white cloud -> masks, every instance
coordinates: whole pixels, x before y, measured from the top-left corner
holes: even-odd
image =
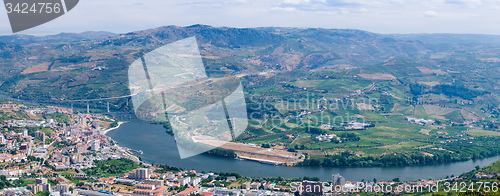
[[[429,17],[437,17],[438,15],[438,13],[434,11],[426,11],[425,13],[424,11],[424,16]]]
[[[284,0],[283,3],[288,4],[292,4],[296,5],[301,4],[306,4],[310,3],[310,0]]]
[[[296,8],[290,7],[274,7],[272,8],[271,9],[271,10],[276,11],[280,11],[295,12],[296,10]]]
[[[451,4],[459,6],[463,6],[471,8],[475,8],[483,5],[483,1],[481,0],[445,0],[446,5],[447,4]]]

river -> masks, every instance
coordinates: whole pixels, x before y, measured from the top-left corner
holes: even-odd
[[[392,167],[348,168],[294,167],[278,166],[274,166],[262,164],[256,162],[217,157],[206,155],[200,155],[185,159],[180,159],[176,144],[173,136],[166,134],[162,125],[158,125],[132,118],[128,123],[123,124],[118,128],[106,134],[121,145],[120,146],[143,151],[142,155],[135,154],[141,157],[145,162],[166,164],[170,166],[182,167],[184,169],[194,169],[199,172],[201,171],[228,172],[236,172],[244,176],[255,177],[268,177],[272,176],[276,177],[280,176],[286,178],[301,177],[305,176],[318,177],[323,181],[330,180],[332,174],[340,173],[346,180],[356,181],[377,179],[378,180],[390,180],[397,177],[404,181],[411,181],[419,179],[438,179],[453,175],[458,175],[473,170],[476,165],[485,166],[495,161],[500,159],[500,156],[493,157],[480,160],[432,165],[420,166]]]

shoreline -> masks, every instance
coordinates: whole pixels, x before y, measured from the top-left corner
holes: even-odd
[[[315,168],[320,168],[318,167],[291,166],[268,164],[273,162],[263,163],[256,160],[232,159],[233,160],[242,160],[242,162],[253,162],[266,170],[267,167],[274,167],[270,170],[281,170],[276,175],[282,176],[282,172],[287,173],[291,171],[296,171],[300,174],[304,169],[299,168],[313,169],[313,171],[308,170],[306,175],[310,176],[313,175],[325,179],[329,179],[331,175],[324,176],[323,173],[326,171],[332,173],[340,173],[342,172],[347,173],[359,169],[363,171],[367,171],[373,172],[375,177],[379,178],[379,176],[385,176],[389,175],[410,181],[420,178],[426,178],[430,176],[414,177],[402,176],[401,173],[391,173],[387,174],[385,170],[383,174],[378,174],[377,169],[390,168],[394,168],[392,167],[341,167],[337,170],[329,167],[321,167],[322,172],[316,172]],[[114,147],[121,154],[137,163],[141,163],[144,165],[150,165],[153,163],[163,163],[166,161],[143,160],[139,161],[137,156],[135,156],[133,152],[129,151],[129,147],[122,147],[126,143],[121,143],[119,144],[115,143]],[[397,171],[402,171],[402,168],[417,168],[416,171],[423,166],[430,166],[431,170],[434,166],[443,167],[444,165],[451,164],[456,164],[457,162],[452,162],[450,163],[433,164],[431,165],[406,166],[394,167]],[[462,163],[457,165],[461,168],[470,167],[467,165],[477,165],[480,163],[465,163],[472,160],[461,161],[457,163]],[[444,176],[453,174],[457,175],[455,168],[454,170],[442,175],[429,174],[433,178],[444,178]],[[215,171],[227,171],[227,168],[219,168],[217,165],[208,169],[204,168],[199,170],[209,170],[211,169]],[[175,163],[168,161],[167,162],[169,166],[183,167],[191,167],[180,163]],[[359,172],[354,172],[354,174],[349,174],[350,178],[360,180],[365,176],[359,177]],[[238,168],[232,168],[232,171],[251,176],[255,174],[245,174],[245,172]],[[471,171],[472,167],[471,168],[459,173]],[[493,157],[481,159],[475,161],[479,161],[492,158]],[[124,128],[120,126],[113,129]],[[112,130],[107,130],[106,134],[110,132]],[[497,157],[493,162],[499,159]],[[193,168],[198,169],[194,165]],[[291,178],[298,176],[290,176]],[[134,124],[134,121],[129,122]],[[244,156],[239,158],[246,158]],[[453,165],[453,167],[458,166]]]
[[[105,135],[109,132],[119,128],[122,124],[126,123],[128,122],[121,122],[121,121],[116,124],[119,124],[115,127],[110,128],[106,129],[103,133],[103,135]]]
[[[277,161],[275,160],[262,157],[255,157],[249,156],[244,153],[242,155],[240,151],[240,154],[237,153],[238,157],[234,158],[237,160],[241,157],[241,159],[249,161],[259,162],[260,164],[267,165],[271,165],[268,163],[282,163],[277,165],[288,167],[315,167],[313,166],[304,166],[292,164],[283,164],[284,162]],[[338,168],[376,168],[380,167],[384,168],[393,167],[414,167],[429,166],[445,164],[459,163],[463,162],[476,161],[472,159],[462,161],[454,161],[441,163],[414,165],[389,166],[376,166],[358,167],[354,166],[352,167],[346,166],[342,166]],[[115,141],[115,146],[119,148],[125,155],[130,157],[138,161],[140,159],[128,150],[134,150],[127,147],[119,146]],[[123,122],[118,122],[118,126],[105,130],[103,134],[104,135],[109,138],[112,139],[111,137],[106,135],[109,132],[119,128],[123,124],[128,123],[128,120]],[[477,160],[482,160],[498,156],[500,155],[494,155],[490,156]],[[145,164],[152,164],[145,161],[139,161]],[[218,148],[228,149],[221,146]],[[299,159],[298,163],[299,162],[305,159]],[[329,167],[323,167],[319,166],[322,168],[331,168]],[[230,148],[229,148],[229,150],[235,150]],[[275,164],[270,164],[273,165]]]
[[[129,149],[129,148],[118,145],[116,141],[114,143],[114,147],[116,147],[123,155],[127,157],[133,161],[137,163],[142,163],[143,165],[150,166],[151,164],[144,161],[142,161],[136,156],[132,153],[128,151]],[[127,123],[127,121],[123,122],[120,121],[116,127],[110,128],[104,131],[103,134],[105,136],[110,140],[112,140],[114,141],[111,137],[106,135],[108,133],[111,131],[118,129],[123,124]]]

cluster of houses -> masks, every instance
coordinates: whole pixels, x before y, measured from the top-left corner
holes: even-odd
[[[491,174],[483,172],[479,172],[475,174],[474,177],[475,178],[479,179],[482,178],[487,178],[489,179],[494,178],[498,176],[500,176],[500,173],[493,173]]]
[[[57,126],[58,124],[58,122],[56,120],[52,119],[43,120],[39,121],[31,120],[18,120],[12,119],[10,120],[4,121],[3,124],[6,127],[48,127],[53,128]]]
[[[117,151],[116,147],[111,145],[104,135],[97,134],[91,130],[84,132],[80,132],[76,135],[72,135],[72,131],[67,130],[53,137],[57,141],[62,141],[71,145],[63,147],[54,150],[51,159],[47,160],[50,165],[54,166],[56,170],[71,169],[82,169],[89,168],[94,166],[94,160],[102,160],[123,158],[123,155],[112,152]],[[92,153],[94,152],[101,152],[99,153]]]
[[[463,137],[465,138],[455,139],[449,139],[444,141],[440,141],[441,144],[456,142],[461,141],[473,140],[476,138],[472,137]]]
[[[432,125],[437,122],[434,120],[428,120],[420,118],[408,117],[404,117],[404,119],[413,124],[417,124],[426,126],[431,125]]]
[[[321,141],[325,141],[329,142],[335,139],[339,141],[341,141],[341,138],[338,137],[334,134],[329,134],[331,135],[325,134],[321,135],[319,135],[315,137],[316,140]]]
[[[30,172],[26,169],[22,169],[18,167],[10,167],[0,170],[0,175],[3,175],[9,178],[16,177],[20,176],[25,173],[29,173]]]
[[[14,119],[3,121],[4,132],[0,134],[0,150],[4,152],[0,154],[0,162],[26,162],[29,156],[41,158],[45,158],[48,152],[49,140],[52,145],[58,142],[62,142],[69,145],[54,149],[51,158],[46,161],[57,170],[66,169],[80,169],[93,167],[93,160],[102,160],[122,158],[123,154],[114,152],[118,150],[111,146],[105,135],[102,135],[103,129],[94,121],[105,117],[97,114],[79,114],[76,119],[79,123],[74,123],[68,127],[64,124],[59,124],[56,120],[50,119],[38,121],[30,120],[16,120]],[[60,107],[48,106],[44,108],[28,108],[34,113],[52,113],[56,112],[63,113],[72,113],[72,110]],[[16,177],[26,173],[33,173],[28,169],[22,169],[9,167],[2,170],[0,172],[8,177]],[[46,136],[46,132],[39,131],[29,132],[28,129],[23,129],[19,132],[12,131],[11,127],[49,127],[54,131]],[[14,104],[1,104],[0,108],[13,109],[21,109],[25,106]],[[91,153],[103,150],[105,153]]]
[[[26,106],[25,106],[21,104],[14,104],[11,102],[7,104],[0,104],[0,110],[13,110],[15,111],[21,109],[27,109]]]
[[[349,121],[346,127],[345,128],[345,129],[356,130],[363,130],[367,128],[368,127],[373,126],[372,124],[364,123],[353,121]]]
[[[259,182],[244,182],[241,187],[229,189],[231,188],[216,186],[217,182],[234,182],[238,180],[236,176],[227,176],[219,180],[215,180],[220,176],[214,173],[198,173],[194,170],[188,171],[160,173],[156,172],[159,168],[153,166],[148,168],[140,168],[127,173],[115,177],[103,178],[97,179],[102,183],[109,185],[119,182],[120,183],[124,183],[133,184],[137,186],[133,191],[134,195],[164,196],[177,195],[191,195],[195,194],[208,195],[287,195],[290,193],[284,192],[273,183]],[[90,195],[95,194],[95,192],[84,191],[81,195]],[[181,191],[176,191],[175,187],[184,187],[185,189]],[[128,195],[125,193],[114,193],[117,195]],[[202,185],[202,180],[206,183]]]
[[[72,114],[74,110],[62,107],[51,106],[47,106],[44,108],[37,108],[30,111],[33,114],[46,114],[59,113]]]
[[[0,162],[21,162],[22,160],[26,160],[26,155],[24,154],[16,154],[16,155],[4,153],[0,153]]]

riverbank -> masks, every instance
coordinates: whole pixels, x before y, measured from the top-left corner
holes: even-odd
[[[391,162],[386,162],[385,165],[380,163],[380,160],[387,160],[388,157],[397,160],[413,158],[402,155],[387,155],[387,157],[378,158],[379,157],[355,157],[329,156],[323,161],[312,159],[306,159],[306,155],[299,153],[294,153],[282,150],[269,148],[264,148],[253,145],[241,143],[219,141],[199,136],[194,136],[193,138],[200,143],[222,149],[233,151],[236,155],[233,159],[252,161],[268,165],[276,165],[296,167],[316,167],[333,168],[337,167],[350,168],[392,167],[432,166],[438,164],[446,164],[462,162],[475,161],[471,159],[466,159],[446,160],[441,162],[423,163],[416,163],[412,161],[407,161],[407,163],[394,164]],[[123,152],[126,155],[143,164],[149,164],[139,159],[132,151],[138,151],[142,156],[143,150],[119,146],[120,145],[115,144],[119,150]],[[104,130],[104,136],[111,131],[118,129],[128,121],[123,122],[117,122],[118,126]],[[482,158],[485,159],[497,156],[500,154],[494,154]],[[338,164],[343,161],[350,164]],[[445,160],[440,157],[434,160]],[[431,157],[435,158],[440,155],[434,155]],[[347,157],[351,161],[346,161]],[[153,124],[161,125],[162,124],[154,123]],[[361,162],[364,164],[357,164]]]
[[[114,142],[114,146],[123,156],[127,157],[133,161],[139,164],[141,164],[149,166],[150,164],[141,160],[140,158],[131,153],[129,148],[118,145],[118,142]],[[103,134],[104,135],[109,139],[113,139],[109,136],[107,134],[112,131],[120,128],[120,126],[128,122],[124,121],[126,122],[117,122],[118,125],[116,127],[110,128],[104,131]]]
[[[161,125],[143,121],[133,118],[127,123],[122,125],[118,130],[110,131],[107,135],[124,147],[143,151],[141,157],[143,162],[152,163],[159,163],[171,166],[193,169],[201,171],[228,172],[235,172],[245,176],[264,177],[275,177],[292,178],[308,176],[314,176],[326,181],[331,179],[331,175],[339,173],[347,179],[360,181],[375,178],[379,180],[390,180],[395,178],[399,178],[403,181],[413,181],[419,179],[441,179],[453,175],[457,176],[465,172],[472,171],[477,165],[481,166],[485,166],[500,159],[500,156],[483,159],[460,162],[435,164],[431,165],[403,166],[377,167],[291,167],[278,165],[278,166],[263,164],[257,161],[246,161],[248,160],[220,157],[211,155],[203,154],[184,159],[180,158],[177,145],[173,136],[165,133],[165,128]]]
[[[103,135],[105,135],[109,132],[117,129],[120,128],[121,125],[125,123],[128,123],[126,122],[117,122],[117,126],[115,127],[109,128],[103,132]]]
[[[218,140],[208,139],[201,137],[196,137],[196,140],[200,143],[211,146],[234,151],[238,156],[238,158],[255,161],[265,164],[278,165],[292,166],[299,162],[303,160],[304,156],[301,154],[293,153],[283,150],[259,147],[259,146],[240,143],[219,141]]]

